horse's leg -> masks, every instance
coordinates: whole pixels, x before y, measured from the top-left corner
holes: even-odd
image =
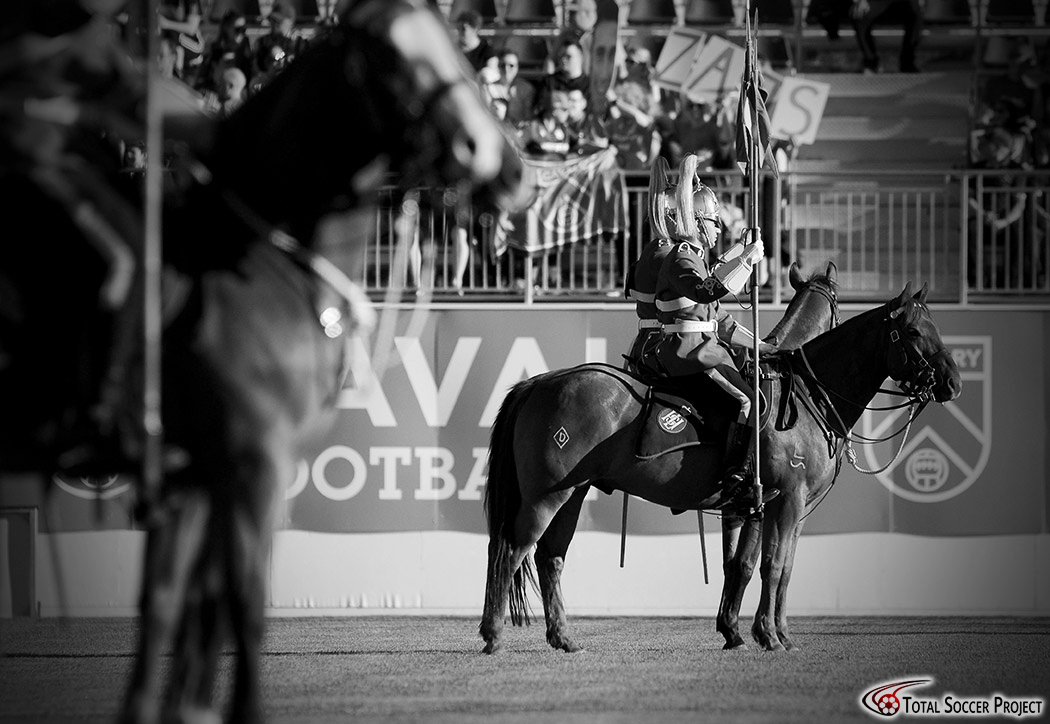
[[[191,575],[173,662],[171,708],[179,713],[179,721],[200,724],[221,724],[221,718],[213,707],[213,696],[217,665],[223,641],[222,608],[222,587],[224,583],[221,567],[222,554],[215,550],[219,539],[213,536],[200,564]]]
[[[237,456],[237,472],[233,483],[236,487],[235,497],[230,504],[229,552],[227,561],[230,598],[230,618],[237,649],[237,663],[231,711],[231,721],[247,724],[263,721],[261,690],[261,648],[264,631],[264,604],[266,596],[267,572],[281,484],[293,479],[295,463],[292,455],[260,453]]]
[[[569,636],[560,582],[567,550],[575,532],[582,505],[590,486],[583,486],[575,490],[568,502],[559,509],[538,542],[535,557],[537,572],[546,621],[546,635],[548,643],[556,649],[572,652],[582,649]]]
[[[486,643],[482,653],[491,654],[499,650],[501,636],[504,625],[504,615],[511,597],[512,585],[517,589],[515,595],[524,607],[524,580],[527,569],[526,556],[547,528],[558,511],[569,499],[573,493],[572,489],[551,494],[534,504],[523,502],[514,516],[513,524],[510,528],[512,538],[498,536],[490,538],[487,582],[484,612],[479,631]],[[517,616],[512,605],[512,621]]]
[[[792,543],[803,509],[801,490],[784,494],[767,505],[763,522],[761,571],[762,589],[759,605],[752,628],[753,638],[766,650],[784,650],[775,627],[776,600],[788,553],[792,550]]]
[[[761,524],[758,518],[725,517],[722,522],[723,558],[724,581],[716,624],[716,629],[726,640],[724,649],[733,649],[743,647],[745,643],[739,632],[739,613],[744,592],[753,574],[760,550],[761,534]]]
[[[164,690],[159,669],[161,656],[169,642],[182,613],[192,571],[201,554],[210,506],[204,494],[182,492],[174,496],[174,504],[163,514],[160,522],[148,532],[140,604],[140,631],[136,658],[129,680],[120,720],[128,724],[155,724],[160,721]]]
[[[798,648],[790,638],[788,630],[786,600],[797,544],[804,524],[801,520],[795,527],[794,531],[788,542],[788,548],[785,554],[784,565],[776,595],[775,603],[776,607],[775,613],[776,631],[778,638],[786,650],[791,650]]]

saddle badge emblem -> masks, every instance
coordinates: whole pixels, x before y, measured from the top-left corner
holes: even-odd
[[[661,429],[670,434],[676,434],[684,430],[686,426],[686,419],[678,411],[668,409],[658,417],[658,423]]]

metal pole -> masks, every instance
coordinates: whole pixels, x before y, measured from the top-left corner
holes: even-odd
[[[146,32],[146,54],[145,63],[147,70],[146,135],[147,167],[145,172],[143,263],[143,318],[144,348],[143,413],[144,451],[142,465],[142,502],[148,505],[155,501],[162,482],[163,429],[161,400],[162,314],[161,310],[163,163],[164,156],[160,72],[156,61],[159,49],[156,0],[140,0]]]
[[[624,567],[625,556],[626,530],[628,514],[628,503],[629,495],[625,492],[623,492],[622,520],[621,533],[620,560],[620,568]]]
[[[751,71],[750,84],[754,97],[750,107],[752,116],[749,120],[752,130],[751,139],[750,160],[748,164],[749,180],[751,192],[749,200],[748,225],[753,235],[758,228],[759,206],[759,148],[761,141],[759,132],[758,114],[759,100],[757,77],[758,73],[756,44],[753,35],[757,35],[757,27],[753,32],[751,24],[751,0],[747,0],[746,13],[746,28],[747,32],[746,49]],[[753,455],[755,504],[760,507],[763,493],[760,472],[760,447],[758,419],[759,413],[759,383],[760,379],[759,360],[759,319],[758,264],[756,263],[751,276],[751,295],[753,342],[753,365],[751,422],[753,431]]]

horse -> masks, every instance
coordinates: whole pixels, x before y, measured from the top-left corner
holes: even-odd
[[[823,274],[813,274],[807,281],[803,279],[797,263],[790,265],[788,279],[795,293],[782,318],[764,340],[785,350],[795,348],[822,330],[828,329],[838,321],[837,291],[837,267],[830,261]],[[552,603],[548,608],[548,594],[544,595],[549,641],[557,641],[556,647],[573,652],[579,647],[568,637],[560,591],[560,564],[546,564],[547,560],[563,561],[576,524],[576,518],[559,512],[558,527],[552,524],[540,538],[537,551],[545,565],[540,568],[541,580],[545,591],[549,590]],[[510,575],[496,566],[502,547],[491,524],[501,513],[488,507],[496,501],[494,493],[492,500],[486,499],[486,506],[489,511],[490,531],[489,574],[485,615],[480,629],[486,641],[486,652],[491,653],[498,649],[498,633],[501,626],[506,602],[492,601],[489,595],[498,595],[504,584],[493,579],[499,575]],[[524,599],[519,595],[511,601],[512,620],[516,625],[528,619]],[[522,591],[522,578],[518,576],[515,592]],[[488,641],[494,626],[497,634],[490,646]],[[490,454],[494,461],[496,449],[494,443]],[[555,543],[556,549],[547,550]],[[509,394],[504,406],[511,400]],[[493,441],[499,439],[494,432]]]
[[[318,223],[326,214],[368,207],[380,182],[392,173],[408,187],[424,184],[455,186],[482,202],[514,205],[521,175],[521,160],[486,106],[443,20],[422,0],[358,0],[261,91],[223,122],[177,118],[188,131],[177,146],[185,156],[163,206],[167,325],[163,337],[163,479],[161,489],[142,493],[147,538],[140,605],[141,632],[120,715],[124,722],[211,721],[218,662],[225,634],[232,633],[236,653],[229,719],[249,723],[261,721],[260,660],[268,554],[285,487],[292,480],[303,446],[330,427],[347,365],[348,337],[364,315],[365,297],[311,248]],[[0,470],[55,473],[70,449],[70,418],[95,397],[116,346],[134,349],[140,328],[133,313],[133,335],[111,323],[134,302],[118,308],[101,304],[142,283],[116,261],[141,262],[140,213],[119,186],[104,137],[115,117],[121,129],[142,127],[129,109],[139,107],[143,89],[131,74],[100,65],[95,35],[55,75],[62,105],[98,127],[65,124],[53,105],[25,103],[38,117],[6,116],[8,105],[0,106],[0,125],[18,129],[0,155],[18,159],[0,174],[0,188],[14,213],[35,229],[36,239],[5,242],[0,251],[0,388],[6,416],[0,428]],[[115,388],[125,414],[141,398],[142,360],[132,353]],[[38,43],[44,50],[74,48],[91,26],[61,27],[60,42]],[[172,674],[165,683],[161,655],[174,642]],[[118,108],[104,105],[128,97]]]
[[[526,582],[534,577],[527,555],[535,545],[535,561],[547,627],[547,643],[568,653],[581,647],[569,636],[559,579],[583,501],[591,485],[607,493],[618,489],[675,510],[702,509],[720,496],[718,476],[706,475],[718,454],[703,445],[685,447],[654,457],[635,457],[635,441],[643,423],[644,385],[625,373],[606,366],[587,364],[532,377],[515,385],[504,399],[492,430],[485,503],[489,534],[487,578],[483,617],[479,629],[487,653],[498,651],[506,607],[515,626],[528,622]],[[955,398],[962,392],[959,371],[941,339],[925,301],[927,286],[912,296],[910,282],[897,297],[772,358],[805,381],[795,387],[799,396],[815,400],[802,408],[793,427],[782,431],[768,425],[762,431],[760,479],[781,494],[767,504],[762,520],[763,597],[753,634],[766,649],[785,648],[787,567],[804,512],[817,504],[837,473],[842,448],[830,450],[825,430],[846,437],[887,376],[897,381],[914,396],[944,402]],[[737,593],[728,580],[723,598],[730,601]],[[804,337],[806,325],[799,324],[794,343]]]

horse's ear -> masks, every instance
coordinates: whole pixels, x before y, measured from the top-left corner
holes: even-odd
[[[911,288],[912,284],[911,281],[907,281],[905,288],[902,291],[894,300],[893,307],[898,307],[902,305],[909,296],[911,296]]]
[[[914,299],[921,303],[925,303],[926,298],[929,290],[929,285],[927,280],[923,285],[921,289],[914,295]]]
[[[826,275],[829,281],[833,283],[837,283],[837,267],[834,262],[829,260],[828,265],[826,271]]]
[[[804,283],[797,261],[792,263],[789,269],[789,281],[792,288],[798,291]]]

